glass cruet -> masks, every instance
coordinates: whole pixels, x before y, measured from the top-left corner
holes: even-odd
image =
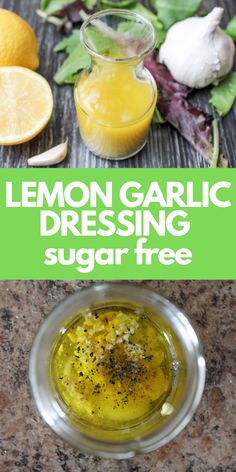
[[[99,156],[108,159],[123,159],[133,156],[141,150],[146,142],[157,99],[157,89],[154,79],[143,64],[145,56],[151,53],[156,43],[155,31],[151,23],[140,15],[129,11],[123,10],[110,9],[93,15],[84,22],[81,29],[81,41],[92,59],[90,68],[81,73],[75,86],[75,100],[81,136],[90,151]]]

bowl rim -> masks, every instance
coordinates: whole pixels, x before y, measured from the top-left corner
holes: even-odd
[[[42,323],[34,339],[29,362],[29,376],[32,393],[37,407],[40,414],[53,431],[71,446],[85,453],[111,459],[120,459],[129,458],[142,453],[147,453],[159,448],[171,441],[185,428],[192,418],[201,400],[204,388],[206,368],[201,342],[191,322],[183,310],[179,308],[156,290],[145,286],[128,282],[116,282],[102,283],[94,284],[89,287],[81,289],[66,297],[51,310]],[[191,398],[185,398],[173,420],[166,424],[161,432],[157,431],[146,437],[133,439],[123,443],[115,443],[103,441],[99,441],[80,432],[71,424],[68,418],[52,395],[50,388],[46,365],[49,358],[49,349],[46,354],[42,348],[46,338],[48,345],[53,343],[49,333],[54,331],[54,339],[62,320],[66,320],[76,314],[75,307],[78,302],[84,302],[77,310],[88,307],[89,303],[84,304],[87,297],[105,301],[105,294],[111,291],[115,300],[114,294],[123,301],[124,294],[127,290],[139,297],[141,292],[148,299],[151,295],[155,303],[159,301],[158,313],[168,322],[172,318],[172,323],[178,323],[179,328],[186,331],[182,337],[191,348],[194,358],[195,372],[191,384]],[[51,322],[57,322],[57,327],[50,326]],[[166,314],[160,311],[160,307],[167,310]],[[172,329],[176,332],[177,326],[172,325]],[[129,301],[133,300],[131,295]],[[47,383],[45,391],[45,382]],[[68,310],[65,317],[66,309]]]

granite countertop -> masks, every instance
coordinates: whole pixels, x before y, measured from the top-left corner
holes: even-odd
[[[0,400],[0,407],[2,416],[1,425],[3,439],[1,447],[2,461],[1,472],[119,472],[236,472],[236,411],[235,407],[236,395],[235,381],[236,373],[236,350],[235,346],[236,328],[236,282],[222,281],[155,281],[137,282],[157,289],[185,309],[200,334],[203,343],[207,364],[207,379],[205,391],[200,407],[188,427],[170,444],[151,454],[123,461],[108,460],[90,457],[73,450],[56,437],[40,417],[33,402],[28,383],[28,360],[33,338],[40,323],[51,308],[66,295],[81,287],[90,285],[92,282],[40,281],[5,281],[0,283],[1,347],[1,366],[3,370],[3,379]]]

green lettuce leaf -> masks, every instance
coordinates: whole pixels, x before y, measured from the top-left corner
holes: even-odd
[[[72,34],[68,37],[63,40],[56,45],[54,49],[55,52],[61,52],[66,51],[69,55],[73,50],[80,42],[80,30],[74,30]]]
[[[69,76],[66,78],[64,83],[67,84],[71,85],[75,84],[75,83],[77,80],[79,76],[79,73],[75,74],[73,74]]]
[[[65,7],[73,3],[75,1],[73,0],[41,0],[41,9],[48,15],[52,15],[56,13]]]
[[[151,0],[151,2],[158,14],[158,16],[166,29],[167,29],[173,24],[179,21],[192,16],[195,14],[203,0]]]
[[[90,57],[89,53],[85,50],[84,46],[80,43],[74,48],[55,75],[54,78],[55,82],[60,85],[66,82],[69,77],[76,74],[82,70],[90,65]]]
[[[91,10],[97,5],[98,1],[99,0],[83,0],[84,5],[89,9],[87,10]]]
[[[228,24],[226,30],[227,34],[236,42],[236,15],[235,15]]]
[[[51,0],[41,0],[41,2],[40,6],[43,11],[46,9]]]
[[[166,31],[162,23],[156,14],[152,12],[143,5],[140,3],[138,3],[129,9],[131,11],[141,15],[151,22],[157,34],[157,47],[159,47],[165,39],[166,33]]]
[[[57,84],[61,85],[64,83],[73,83],[73,78],[81,71],[85,68],[90,67],[91,59],[89,54],[80,41],[79,30],[75,30],[72,35],[59,43],[54,49],[58,52],[66,51],[69,55],[55,75],[54,78]],[[117,53],[117,46],[111,39],[106,37],[98,29],[90,27],[87,31],[87,35],[89,35],[89,40],[90,44],[96,52],[101,53],[105,55],[109,53]]]
[[[209,102],[213,105],[221,116],[225,116],[231,109],[236,99],[236,72],[231,72],[226,78],[221,81],[219,85],[212,88],[211,93],[211,98]]]
[[[103,0],[101,1],[102,7],[107,8],[122,8],[126,9],[127,7],[129,10],[129,7],[137,3],[135,0],[123,0],[119,1],[113,0]]]
[[[157,107],[156,106],[154,113],[152,123],[155,124],[163,124],[167,122],[166,120],[161,114]]]

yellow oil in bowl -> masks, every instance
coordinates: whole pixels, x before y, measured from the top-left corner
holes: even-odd
[[[56,342],[52,358],[52,375],[58,395],[72,417],[79,421],[84,421],[101,428],[115,430],[138,424],[155,410],[161,410],[170,391],[172,383],[172,363],[169,344],[164,332],[159,331],[158,327],[143,313],[139,313],[134,309],[116,306],[96,309],[87,314],[83,314],[73,321]]]

